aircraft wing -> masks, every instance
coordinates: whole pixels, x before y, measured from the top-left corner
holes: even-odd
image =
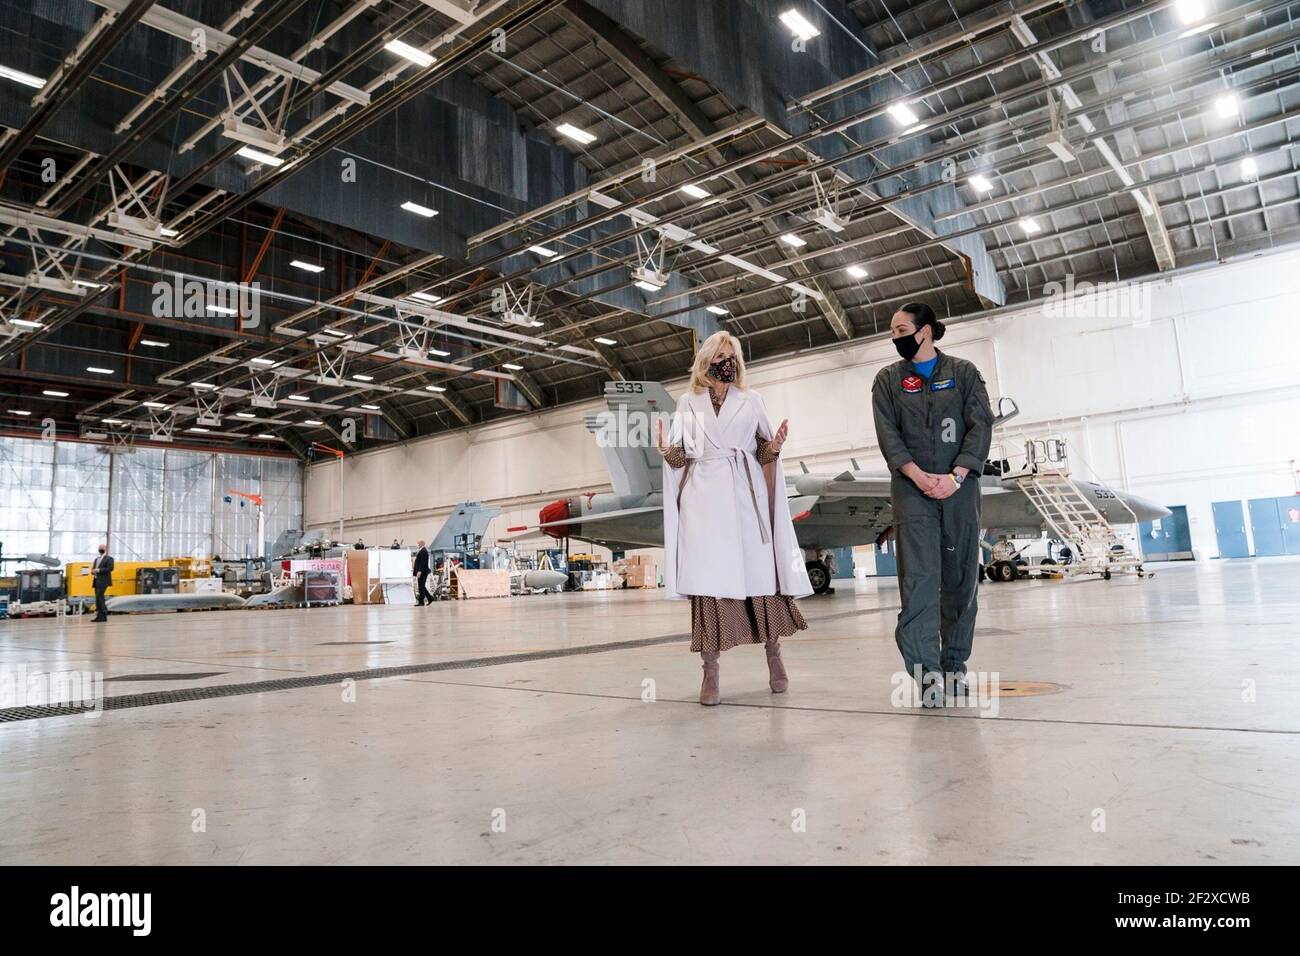
[[[538,525],[535,529],[559,529],[566,526],[595,524],[600,522],[646,515],[662,513],[662,506],[657,504],[651,506],[637,507],[604,512],[592,512],[579,516],[566,519],[549,521]],[[513,528],[509,530],[524,530]]]

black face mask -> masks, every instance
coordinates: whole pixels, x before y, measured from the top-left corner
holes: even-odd
[[[904,360],[911,361],[919,351],[920,347],[920,343],[915,339],[920,330],[916,333],[910,334],[891,339],[898,353]]]
[[[711,363],[708,368],[709,375],[716,380],[725,383],[730,383],[734,381],[736,376],[736,363],[734,358],[728,357],[721,360]]]

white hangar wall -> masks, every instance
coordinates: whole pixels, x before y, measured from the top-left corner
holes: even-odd
[[[1195,547],[1217,555],[1211,501],[1287,495],[1296,491],[1296,462],[1300,455],[1300,252],[1287,252],[1147,282],[1138,301],[1150,304],[1144,314],[1081,314],[1119,311],[1113,298],[1090,310],[1081,304],[1046,315],[1042,304],[962,323],[950,328],[942,347],[979,365],[994,399],[1012,396],[1022,411],[1013,428],[1024,433],[1063,433],[1070,441],[1077,474],[1087,468],[1107,483],[1164,503],[1187,505]],[[603,406],[595,400],[352,456],[343,463],[345,536],[372,544],[431,537],[456,502],[476,499],[505,509],[492,531],[503,538],[507,526],[533,524],[541,504],[566,495],[609,489],[603,459],[583,424],[584,415]],[[882,468],[870,416],[870,385],[877,370],[896,356],[887,340],[820,350],[752,367],[751,385],[762,390],[771,415],[790,419],[786,468],[842,469],[855,457],[865,469]],[[308,528],[332,528],[338,520],[338,463],[313,464],[307,471],[304,516]],[[681,379],[666,384],[674,395],[685,386]]]

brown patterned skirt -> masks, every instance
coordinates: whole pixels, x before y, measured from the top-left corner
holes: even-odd
[[[691,596],[692,628],[691,652],[721,652],[741,644],[773,642],[807,628],[807,624],[793,598],[778,594],[741,599],[718,598],[703,596]]]

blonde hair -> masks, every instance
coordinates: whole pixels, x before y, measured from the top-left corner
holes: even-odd
[[[708,390],[709,386],[707,378],[709,365],[713,362],[715,357],[724,344],[730,344],[735,357],[736,367],[736,376],[732,384],[743,389],[745,378],[745,367],[741,343],[737,337],[724,330],[713,333],[702,343],[696,353],[692,364],[690,376],[690,385],[693,392],[698,393]]]

